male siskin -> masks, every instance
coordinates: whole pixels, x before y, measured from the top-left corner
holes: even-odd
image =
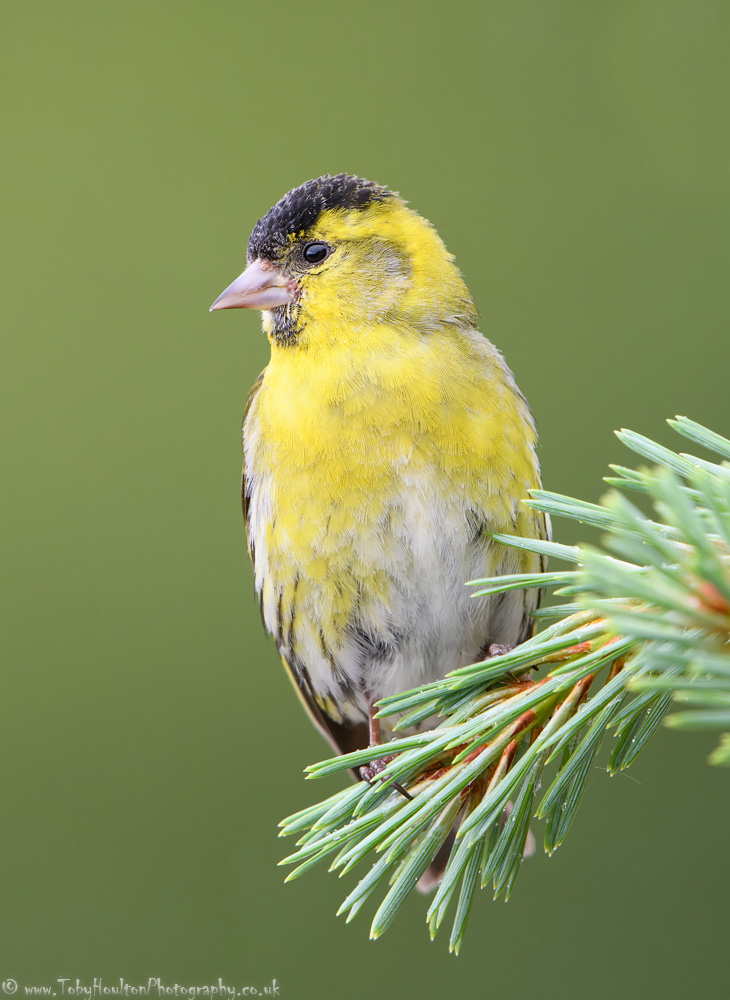
[[[540,557],[493,542],[492,531],[545,538],[548,530],[544,517],[520,504],[530,489],[540,486],[535,430],[528,406],[501,354],[477,329],[477,313],[464,280],[433,226],[390,190],[358,177],[342,174],[314,179],[289,192],[257,222],[249,239],[246,270],[219,297],[210,309],[260,308],[272,358],[250,392],[243,425],[244,458],[243,497],[247,535],[262,617],[314,722],[335,747],[345,753],[380,739],[372,705],[380,698],[442,677],[449,671],[485,657],[493,644],[512,646],[530,636],[536,591],[516,591],[473,599],[464,582],[492,575],[540,570]]]

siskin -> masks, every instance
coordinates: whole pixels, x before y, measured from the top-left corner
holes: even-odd
[[[399,195],[370,181],[344,174],[314,179],[289,192],[256,223],[248,244],[247,267],[210,308],[260,308],[272,358],[251,389],[244,418],[244,516],[262,617],[315,724],[341,753],[381,742],[380,727],[372,706],[381,698],[442,677],[449,671],[484,658],[493,644],[513,646],[532,634],[531,612],[539,600],[534,589],[472,599],[464,581],[499,574],[540,571],[540,557],[492,542],[491,531],[545,538],[549,529],[544,517],[519,502],[540,483],[534,425],[527,405],[499,351],[477,329],[477,313],[462,276],[433,226],[411,209]]]

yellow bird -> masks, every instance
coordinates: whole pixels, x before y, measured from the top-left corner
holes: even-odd
[[[248,244],[247,267],[210,308],[260,308],[272,358],[250,392],[243,425],[244,459],[243,496],[247,534],[262,617],[314,722],[339,751],[347,752],[381,740],[373,706],[380,698],[442,677],[449,671],[484,658],[493,644],[512,646],[530,636],[536,591],[517,591],[474,599],[464,582],[496,574],[540,571],[540,557],[492,542],[491,531],[546,538],[546,519],[519,502],[540,483],[535,430],[528,406],[501,354],[477,329],[477,313],[462,276],[433,226],[386,187],[346,174],[313,179],[288,193],[256,223]]]

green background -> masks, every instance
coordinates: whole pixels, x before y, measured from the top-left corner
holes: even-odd
[[[705,764],[711,738],[662,731],[628,777],[595,773],[566,845],[550,860],[541,854],[525,865],[509,905],[480,896],[460,959],[447,956],[447,936],[429,944],[422,898],[411,899],[384,940],[368,943],[366,914],[348,926],[333,916],[347,886],[320,869],[285,887],[276,821],[337,786],[304,783],[301,769],[327,752],[299,707],[258,618],[239,509],[240,423],[248,387],[268,359],[256,313],[207,314],[209,303],[242,270],[251,225],[289,188],[323,172],[353,171],[395,188],[435,224],[460,263],[483,317],[483,329],[503,350],[537,416],[546,486],[596,500],[608,462],[631,460],[611,432],[622,425],[675,444],[663,418],[682,412],[728,434],[730,157],[727,111],[730,8],[725,2],[491,3],[152,3],[5,3],[0,43],[3,154],[1,267],[5,362],[2,371],[4,646],[0,702],[0,980],[53,985],[57,977],[195,984],[218,980],[261,988],[276,978],[283,998],[535,994],[544,998],[720,996],[726,991],[728,774]],[[557,539],[574,541],[575,527],[557,523]]]

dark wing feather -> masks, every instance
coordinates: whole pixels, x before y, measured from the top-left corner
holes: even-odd
[[[294,670],[282,654],[282,661],[303,706],[314,725],[338,753],[345,754],[367,747],[369,742],[369,732],[367,723],[361,723],[351,726],[340,723],[325,714],[315,700],[306,671]],[[353,769],[354,776],[359,779],[359,774]]]

